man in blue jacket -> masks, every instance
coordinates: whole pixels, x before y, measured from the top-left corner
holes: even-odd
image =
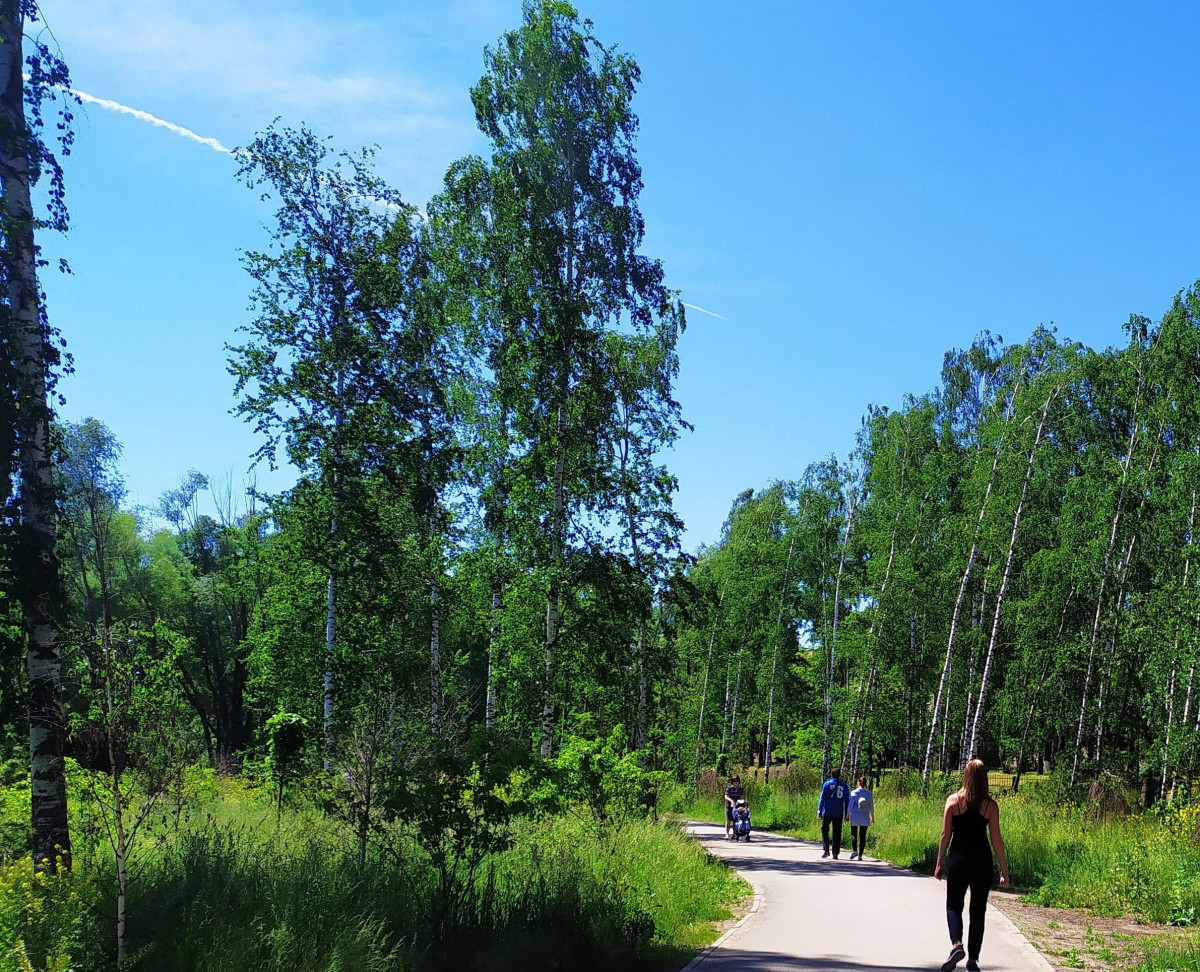
[[[835,770],[832,777],[823,784],[818,807],[818,815],[821,820],[823,847],[823,858],[830,857],[831,841],[830,829],[832,825],[832,852],[834,860],[839,859],[843,821],[848,819],[849,811],[849,787],[841,780],[842,772],[840,768]]]

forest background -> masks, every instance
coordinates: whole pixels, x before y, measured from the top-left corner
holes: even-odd
[[[471,100],[490,151],[454,162],[439,193],[416,208],[377,175],[372,151],[336,152],[322,135],[278,122],[236,153],[241,176],[274,210],[271,247],[243,255],[255,289],[250,317],[226,350],[239,413],[258,433],[261,461],[295,468],[295,486],[266,496],[190,471],[150,509],[126,502],[119,441],[100,418],[55,421],[53,391],[64,364],[35,279],[34,234],[66,226],[55,151],[65,158],[70,134],[38,126],[44,98],[70,109],[65,68],[45,46],[15,86],[9,45],[8,127],[5,167],[8,479],[0,736],[6,770],[6,882],[30,900],[5,915],[13,953],[52,967],[149,962],[212,969],[253,954],[256,967],[336,967],[336,963],[467,964],[537,933],[548,957],[575,939],[582,963],[676,958],[738,892],[734,883],[674,832],[645,823],[662,809],[682,810],[735,766],[801,794],[837,767],[937,798],[972,755],[1009,771],[1014,794],[1032,771],[1047,807],[1154,812],[1182,842],[1200,756],[1199,611],[1194,543],[1200,453],[1200,294],[1182,289],[1159,319],[1129,318],[1122,344],[1097,352],[1039,326],[1021,343],[986,335],[945,355],[939,385],[892,408],[870,407],[847,453],[735,497],[719,539],[685,554],[668,450],[688,427],[674,391],[687,309],[645,247],[633,97],[640,71],[564,3],[527,4],[522,25],[490,46]],[[1113,905],[1195,922],[1195,895],[1141,902],[1138,883]],[[1027,885],[1061,885],[1061,863],[1087,856],[1067,833]],[[324,867],[332,881],[311,912],[285,912],[297,884]],[[35,217],[20,189],[34,175],[50,186],[48,218]],[[242,897],[251,940],[211,919]],[[4,37],[35,7],[9,2]],[[901,863],[921,863],[926,838]]]

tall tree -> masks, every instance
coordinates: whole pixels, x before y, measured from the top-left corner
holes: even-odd
[[[388,447],[412,420],[405,386],[395,380],[390,358],[394,307],[377,303],[389,288],[377,286],[381,266],[412,262],[411,210],[372,170],[372,152],[332,156],[326,142],[307,130],[271,127],[242,151],[239,175],[252,187],[265,187],[264,200],[275,199],[274,252],[248,252],[243,260],[256,285],[252,308],[258,315],[241,329],[249,336],[245,344],[229,348],[239,413],[265,437],[257,455],[274,464],[279,444],[284,442],[289,460],[304,474],[316,477],[328,507],[328,525],[323,714],[327,762],[335,741],[336,674],[338,667],[338,589],[345,558],[341,525],[347,488],[371,472],[394,465]]]
[[[644,335],[664,318],[678,313],[678,305],[664,285],[661,265],[639,253],[645,226],[638,204],[642,175],[634,147],[637,119],[630,105],[640,73],[633,59],[601,44],[570,4],[557,0],[524,3],[523,25],[486,52],[487,72],[471,92],[479,125],[492,142],[490,169],[491,232],[505,244],[502,258],[494,247],[493,297],[513,311],[499,319],[489,364],[511,407],[515,474],[527,485],[515,495],[519,528],[546,590],[540,752],[547,756],[553,751],[566,601],[577,579],[570,554],[589,544],[588,521],[620,519],[622,510],[609,507],[607,448],[614,414],[611,365],[604,336],[619,327]]]
[[[63,755],[65,728],[62,707],[62,644],[56,616],[61,598],[58,573],[56,507],[50,429],[53,416],[52,400],[60,357],[54,330],[49,325],[37,272],[44,264],[34,232],[41,229],[65,229],[67,222],[62,167],[42,135],[44,103],[70,89],[67,67],[42,39],[34,40],[28,58],[24,52],[24,27],[40,17],[36,0],[3,0],[0,4],[0,268],[4,301],[0,320],[6,351],[3,364],[4,409],[0,445],[9,467],[1,478],[0,499],[12,501],[16,532],[8,552],[15,562],[13,573],[27,633],[34,860],[53,869],[61,853],[68,865],[70,848]],[[35,216],[30,190],[42,178],[49,182],[49,207],[45,219]],[[59,124],[61,151],[69,155],[71,113],[65,108]],[[15,472],[17,494],[8,493]]]

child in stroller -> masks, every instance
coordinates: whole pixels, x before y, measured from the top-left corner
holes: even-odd
[[[749,840],[751,831],[751,819],[750,810],[745,800],[738,800],[732,812],[732,833],[735,841],[740,839]]]

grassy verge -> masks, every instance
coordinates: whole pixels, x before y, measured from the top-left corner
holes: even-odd
[[[1200,937],[1188,943],[1175,943],[1149,946],[1146,951],[1145,961],[1137,967],[1137,972],[1200,972]]]
[[[480,969],[674,969],[715,936],[715,928],[746,889],[742,881],[675,827],[636,819],[600,826],[587,814],[517,821],[510,846],[486,857],[473,874],[440,872],[411,836],[401,832],[375,843],[361,871],[349,835],[314,806],[294,804],[277,821],[270,794],[235,781],[215,782],[211,778],[194,788],[177,830],[168,819],[141,856],[129,919],[132,959],[125,968],[203,972],[332,972],[336,970],[450,972]],[[114,930],[110,860],[98,835],[80,834],[74,873],[48,879],[34,874],[28,857],[0,855],[0,972],[20,972],[17,942],[23,942],[34,969],[86,971],[112,967]]]

